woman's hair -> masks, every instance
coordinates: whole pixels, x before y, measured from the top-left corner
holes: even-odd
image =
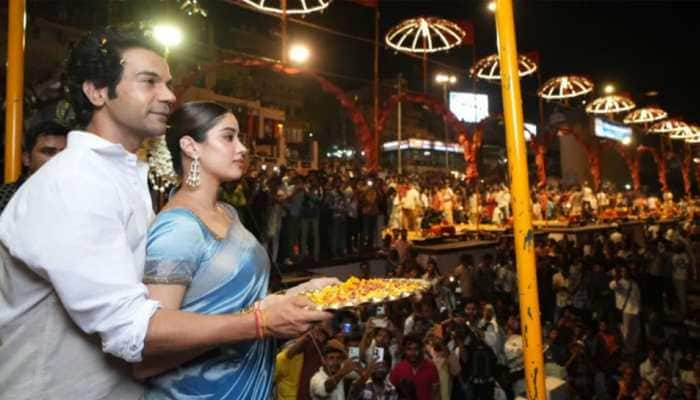
[[[134,48],[142,48],[161,54],[163,49],[140,29],[108,27],[92,32],[84,37],[71,49],[70,54],[66,62],[67,84],[70,102],[75,113],[77,124],[82,127],[86,126],[92,118],[95,107],[84,93],[82,87],[84,82],[92,82],[98,90],[107,86],[110,99],[116,98],[116,87],[122,78],[123,70],[123,51]]]
[[[185,136],[189,136],[196,142],[201,143],[206,140],[208,131],[217,124],[224,115],[231,112],[227,108],[214,102],[200,101],[186,102],[179,108],[172,113],[168,121],[168,128],[166,132],[166,143],[172,157],[174,171],[181,177],[183,173],[182,166],[182,151],[180,147],[180,139]]]

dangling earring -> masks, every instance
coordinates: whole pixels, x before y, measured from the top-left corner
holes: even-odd
[[[195,156],[190,166],[187,177],[185,182],[188,187],[192,189],[197,189],[200,185],[200,165],[199,161],[198,156]]]

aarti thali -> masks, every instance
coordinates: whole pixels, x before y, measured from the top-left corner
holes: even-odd
[[[336,310],[368,304],[377,304],[394,301],[406,298],[431,288],[431,282],[421,279],[402,279],[398,278],[386,279],[375,278],[371,279],[363,279],[352,277],[345,282],[304,293],[319,309],[328,310]]]

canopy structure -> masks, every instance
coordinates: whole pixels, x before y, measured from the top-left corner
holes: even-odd
[[[687,140],[693,138],[696,134],[696,133],[691,125],[687,125],[685,128],[681,128],[671,132],[667,135],[670,139],[679,140],[685,140],[687,143]]]
[[[565,100],[585,95],[593,91],[594,85],[592,81],[582,76],[561,76],[552,78],[546,81],[538,91],[538,96],[546,100]]]
[[[691,135],[691,136],[685,139],[685,142],[689,144],[695,144],[700,143],[700,126],[696,125],[690,125]]]
[[[470,70],[470,74],[474,77],[489,81],[497,81],[501,79],[500,68],[500,63],[498,54],[494,54],[487,57],[483,58],[476,62]],[[522,55],[518,55],[518,73],[520,78],[530,75],[537,71],[538,67],[534,61],[526,56]]]
[[[261,11],[279,14],[285,13],[291,15],[300,15],[307,14],[323,10],[329,6],[332,0],[240,0],[244,3],[256,9]],[[286,8],[283,3],[286,2]]]
[[[600,97],[592,101],[586,108],[586,112],[590,114],[614,114],[629,111],[635,108],[636,104],[630,99],[626,97],[618,95],[608,95],[606,96]]]
[[[418,17],[405,20],[390,29],[385,38],[386,44],[397,51],[412,53],[431,53],[448,50],[461,44],[465,34],[464,30],[455,23],[445,19],[434,17]]]
[[[668,114],[664,110],[657,107],[643,107],[635,110],[631,112],[624,118],[623,122],[626,124],[646,124],[656,122],[667,118]]]
[[[684,130],[688,128],[688,124],[681,120],[673,118],[670,118],[657,122],[647,129],[647,133],[653,133],[670,134],[676,131],[680,130]]]

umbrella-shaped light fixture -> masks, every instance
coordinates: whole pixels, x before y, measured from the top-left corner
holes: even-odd
[[[608,95],[606,96],[600,97],[592,101],[586,108],[586,112],[593,114],[612,114],[630,111],[636,107],[635,103],[630,99],[626,97],[618,95]]]
[[[538,91],[539,96],[547,100],[563,100],[585,95],[593,91],[594,85],[592,81],[584,77],[571,75],[573,76],[562,76],[552,78],[546,81]]]
[[[242,2],[258,10],[271,13],[282,14],[283,11],[290,15],[300,15],[307,14],[323,10],[329,6],[332,0],[241,0]],[[286,1],[286,7],[282,3]]]
[[[643,107],[635,110],[631,112],[624,118],[623,122],[626,124],[646,124],[656,122],[667,118],[668,114],[663,110],[657,107]]]
[[[432,53],[447,50],[457,46],[461,44],[465,34],[464,30],[455,23],[445,19],[433,17],[418,17],[405,20],[390,29],[385,38],[386,44],[397,51],[422,54],[427,53]]]
[[[692,135],[685,139],[685,143],[691,144],[695,144],[700,143],[700,126],[696,125],[690,125],[691,134]]]
[[[688,125],[684,128],[678,129],[669,133],[668,136],[670,139],[677,140],[686,140],[691,138],[696,135],[696,134],[694,130],[691,125]]]
[[[647,133],[651,133],[670,134],[677,131],[681,130],[685,130],[689,127],[687,123],[679,119],[670,118],[654,123],[647,131]]]
[[[402,21],[397,25],[391,28],[385,37],[385,41],[388,46],[398,51],[409,53],[415,53],[422,54],[423,64],[423,92],[427,94],[428,74],[428,69],[427,58],[428,54],[448,50],[461,44],[466,32],[455,23],[445,19],[434,17],[417,17]]]
[[[477,61],[470,70],[470,74],[474,77],[489,81],[493,81],[500,80],[500,62],[497,54],[494,54]],[[537,64],[531,59],[523,55],[518,55],[518,73],[520,78],[533,74],[538,68]]]

